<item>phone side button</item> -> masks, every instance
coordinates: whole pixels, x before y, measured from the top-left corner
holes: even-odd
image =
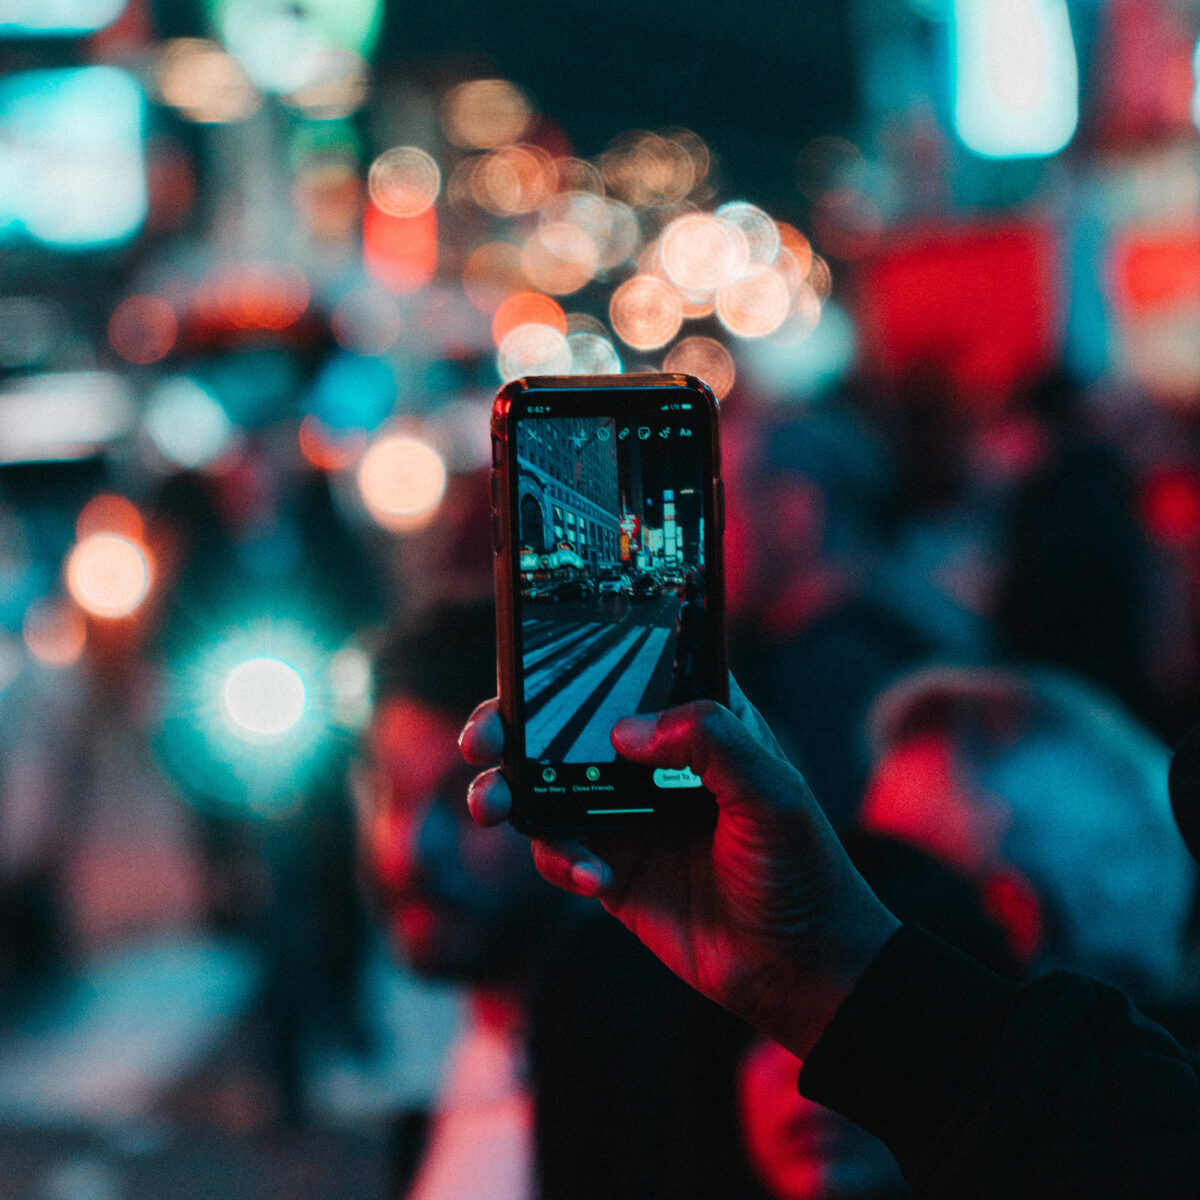
[[[492,545],[494,550],[499,551],[503,548],[504,541],[503,534],[503,528],[499,513],[493,510],[491,516]]]
[[[725,529],[725,491],[722,478],[716,481],[716,522],[718,532],[723,533]]]

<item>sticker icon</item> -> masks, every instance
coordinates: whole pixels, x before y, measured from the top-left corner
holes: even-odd
[[[645,440],[649,439],[651,432],[650,428],[646,426],[643,426],[638,428],[638,439]]]

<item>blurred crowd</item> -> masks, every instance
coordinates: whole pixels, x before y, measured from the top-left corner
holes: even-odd
[[[1151,51],[1193,51],[1164,3],[1083,4],[1084,150],[1064,167],[1063,140],[998,150],[951,131],[926,68],[982,5],[828,5],[810,37],[816,6],[790,7],[796,61],[773,27],[729,31],[711,8],[693,31],[665,26],[621,86],[672,114],[657,67],[680,46],[701,115],[749,96],[722,153],[685,127],[627,131],[589,157],[481,52],[459,53],[461,4],[428,16],[437,51],[403,47],[401,5],[364,6],[348,34],[329,7],[246,3],[120,6],[62,45],[0,22],[0,155],[19,143],[26,158],[0,157],[0,1195],[56,1200],[375,1195],[382,1198],[891,1200],[908,1194],[883,1145],[796,1094],[797,1061],[684,988],[598,908],[544,885],[519,835],[471,825],[457,730],[496,684],[487,455],[490,394],[517,375],[663,369],[702,375],[721,399],[730,664],[886,905],[1017,979],[1065,966],[1118,985],[1189,1045],[1200,1039],[1194,867],[1171,821],[1167,752],[1200,716],[1200,422],[1194,212],[1200,181],[1188,87],[1159,88]],[[1026,9],[1071,39],[1064,5],[996,5],[1000,62],[1025,62]],[[770,159],[796,227],[739,198],[732,164]],[[830,84],[859,75],[865,152],[831,131],[856,121],[803,107]],[[480,39],[540,44],[545,6],[486,6]],[[630,5],[589,27],[581,7],[547,46],[629,42]],[[577,105],[574,58],[545,68]],[[637,103],[590,115],[607,140]],[[1020,71],[1009,91],[1036,125]],[[853,71],[835,52],[862,43]]]
[[[135,1117],[208,1122],[239,1134],[360,1122],[388,1132],[376,1149],[395,1195],[533,1195],[648,1195],[903,1196],[883,1148],[794,1093],[795,1062],[688,994],[591,907],[551,892],[534,874],[522,838],[471,827],[456,731],[495,680],[486,472],[452,473],[438,516],[421,531],[385,541],[341,517],[329,479],[276,430],[265,430],[213,470],[174,474],[141,509],[121,509],[102,467],[73,465],[5,477],[4,568],[15,598],[33,570],[28,530],[54,508],[135,521],[156,562],[154,601],[121,621],[89,616],[79,655],[27,663],[3,689],[0,996],[10,1037],[0,1049],[0,1118],[19,1124]],[[1200,661],[1200,496],[1194,423],[1185,415],[1048,374],[980,417],[931,369],[912,372],[899,392],[863,375],[813,406],[778,407],[737,386],[723,404],[731,663],[885,901],[1014,976],[1071,966],[1118,984],[1186,1038],[1195,1032],[1194,868],[1172,825],[1165,789],[1167,748],[1194,719]],[[343,654],[344,692],[321,697],[322,726],[305,742],[242,759],[192,676],[251,654],[288,656],[299,628],[320,630],[321,652]],[[77,1044],[72,1086],[42,1076],[61,1070],[62,1040],[122,987],[150,1002],[137,1024],[152,1027],[163,1003],[195,1008],[155,1045],[113,1042],[112,1019]],[[196,649],[232,629],[252,642],[205,656]],[[69,638],[59,617],[47,616],[47,645]],[[118,960],[132,973],[120,987],[102,972]],[[270,627],[249,630],[240,614],[267,612]],[[117,1064],[88,1063],[100,1043]],[[170,945],[176,959],[136,959]],[[245,746],[271,743],[265,726]]]

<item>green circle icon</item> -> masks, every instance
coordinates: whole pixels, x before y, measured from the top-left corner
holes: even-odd
[[[586,771],[586,776],[589,781],[594,782],[600,778],[600,769],[595,766],[589,766]]]

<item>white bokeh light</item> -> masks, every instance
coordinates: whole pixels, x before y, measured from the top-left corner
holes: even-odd
[[[292,666],[279,659],[271,657],[257,657],[241,662],[226,675],[222,690],[223,709],[237,734],[248,739],[272,738],[281,736],[294,727],[303,717],[307,702],[306,688],[300,673]]]

